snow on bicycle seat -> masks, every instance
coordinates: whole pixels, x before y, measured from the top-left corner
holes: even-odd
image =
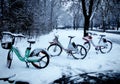
[[[67,36],[70,38],[74,38],[76,36]]]
[[[35,43],[35,40],[33,39],[28,39],[28,41],[26,42],[33,44]]]

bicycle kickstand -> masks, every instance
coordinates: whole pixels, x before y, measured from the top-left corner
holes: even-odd
[[[96,54],[98,54],[100,49],[99,49],[98,45],[95,49],[96,50]]]
[[[27,61],[26,63],[26,67],[29,68],[29,65]]]

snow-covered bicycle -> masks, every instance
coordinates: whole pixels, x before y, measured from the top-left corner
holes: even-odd
[[[49,42],[50,44],[47,49],[51,55],[52,56],[59,56],[62,52],[62,50],[67,51],[65,52],[69,54],[67,55],[73,56],[73,58],[78,59],[84,59],[86,57],[87,53],[87,51],[84,46],[77,44],[74,43],[76,42],[72,42],[72,39],[76,36],[68,36],[70,39],[68,45],[67,49],[66,47],[65,49],[62,44],[59,42],[58,37],[56,34],[55,37],[52,42]]]
[[[31,49],[31,44],[33,44],[36,42],[33,40],[28,40],[27,42],[29,43],[29,47],[26,48],[25,54],[23,57],[17,47],[15,47],[13,46],[15,42],[15,38],[19,38],[17,37],[21,38],[25,38],[25,36],[21,34],[14,34],[10,32],[4,32],[2,34],[3,36],[2,40],[1,45],[3,49],[8,49],[9,51],[8,50],[7,63],[7,67],[10,68],[11,66],[11,65],[13,58],[13,52],[14,52],[20,61],[25,62],[27,67],[29,67],[29,63],[30,63],[35,67],[40,69],[43,68],[47,67],[47,66],[49,63],[49,55],[45,49],[40,49],[42,48],[35,49],[31,52],[30,53]],[[8,41],[5,40],[10,40]]]
[[[88,32],[89,35],[85,37],[83,37],[84,41],[85,39],[84,46],[87,50],[88,52],[90,49],[92,44],[94,48],[95,46],[95,50],[99,51],[104,54],[110,52],[112,48],[112,42],[105,38],[105,35],[101,34],[99,35],[100,37],[98,41],[98,42],[97,46],[93,41],[93,36],[91,35],[98,35],[98,34],[90,32]]]

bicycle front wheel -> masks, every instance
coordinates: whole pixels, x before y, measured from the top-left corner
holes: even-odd
[[[48,53],[44,50],[40,50],[42,51],[38,51],[40,52],[35,55],[31,55],[31,56],[35,56],[40,57],[39,61],[37,62],[31,62],[34,67],[41,69],[47,67],[47,66],[49,63],[49,57]]]
[[[87,51],[85,47],[81,45],[77,45],[75,49],[77,50],[73,51],[72,52],[72,56],[76,59],[84,59],[87,55]]]
[[[62,50],[62,48],[57,44],[51,44],[47,49],[51,55],[52,56],[59,56],[61,54]]]
[[[104,53],[109,53],[111,51],[112,47],[112,42],[111,41],[107,41],[103,43],[106,45],[102,47],[100,47],[100,49],[101,53],[106,54]]]
[[[84,45],[85,49],[86,47],[87,53],[89,51],[91,47],[90,42],[85,42]]]

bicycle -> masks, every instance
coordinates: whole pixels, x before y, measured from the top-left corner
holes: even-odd
[[[34,40],[30,40],[26,41],[30,44],[29,45],[26,49],[25,54],[26,55],[22,56],[18,48],[13,46],[15,42],[15,38],[19,37],[20,38],[25,38],[25,36],[21,34],[16,34],[9,32],[3,32],[2,34],[3,36],[2,40],[1,45],[3,49],[8,49],[9,51],[8,50],[7,63],[7,67],[10,68],[11,66],[11,65],[13,58],[13,53],[15,53],[15,54],[18,58],[20,61],[25,62],[27,67],[29,68],[29,63],[30,63],[35,67],[41,69],[47,67],[47,66],[49,63],[49,55],[45,49],[40,49],[42,48],[34,49],[31,53],[31,45],[35,43],[35,42]],[[7,39],[9,38],[9,41],[5,41],[4,43],[4,38],[8,38]]]
[[[84,59],[86,57],[87,53],[87,52],[84,46],[77,44],[74,43],[76,42],[72,42],[72,39],[76,36],[68,36],[70,39],[68,45],[67,49],[66,47],[65,49],[58,39],[58,37],[56,34],[55,37],[52,42],[49,42],[50,44],[47,49],[49,52],[49,54],[50,52],[52,57],[55,56],[59,56],[62,52],[63,50],[67,52],[65,53],[68,53],[68,55],[73,56],[74,59]]]
[[[99,51],[104,54],[107,53],[109,53],[111,51],[112,47],[112,42],[105,38],[106,35],[101,34],[99,35],[100,37],[98,41],[98,42],[97,46],[93,41],[93,39],[92,35],[98,35],[98,34],[90,32],[88,32],[89,35],[85,37],[83,37],[84,41],[85,39],[84,46],[87,50],[88,52],[90,49],[92,44],[94,48],[95,46],[95,50]]]

